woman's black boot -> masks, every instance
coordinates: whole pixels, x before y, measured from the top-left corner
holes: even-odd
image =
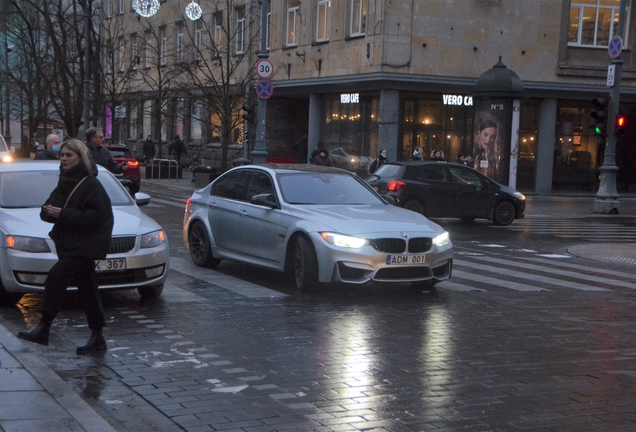
[[[17,337],[31,342],[48,346],[49,344],[49,335],[50,329],[52,322],[46,320],[42,318],[36,327],[30,330],[23,330],[18,333]]]
[[[94,352],[105,351],[107,350],[107,346],[106,341],[102,333],[102,328],[97,330],[92,330],[92,333],[86,344],[83,346],[78,347],[76,353],[80,355],[86,354]]]

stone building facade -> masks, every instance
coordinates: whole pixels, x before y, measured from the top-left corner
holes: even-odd
[[[275,93],[266,101],[265,147],[270,157],[303,157],[319,144],[330,150],[340,149],[352,156],[375,156],[380,148],[387,148],[390,160],[408,160],[416,146],[424,147],[426,155],[436,148],[442,149],[449,161],[459,153],[472,154],[477,128],[472,98],[476,80],[500,61],[523,82],[523,94],[519,101],[517,189],[544,195],[563,190],[594,190],[598,181],[597,167],[602,163],[605,147],[603,139],[594,135],[590,129],[593,98],[607,95],[608,42],[618,31],[620,0],[502,0],[269,0],[266,53],[275,70],[271,79]],[[202,2],[202,20],[213,28],[220,13],[231,28],[244,28],[249,55],[244,67],[252,70],[259,51],[260,3],[246,0]],[[621,93],[621,111],[636,119],[636,59],[631,48],[636,22],[631,0],[625,0]],[[214,142],[214,130],[192,127],[192,107],[175,86],[171,94],[176,104],[164,127],[166,141],[179,131],[194,146]],[[177,46],[180,25],[191,28],[193,35],[201,25],[170,12],[185,7],[186,1],[167,0],[148,22],[166,32],[168,45]],[[636,188],[636,134],[631,126],[617,144],[620,189]],[[137,122],[137,130],[150,123],[139,116],[123,120],[124,129]],[[144,86],[129,87],[128,94],[143,104]],[[250,126],[247,154],[253,150],[256,126]],[[239,148],[245,135],[242,127],[237,127],[236,141]],[[121,135],[126,141],[142,138],[127,132]],[[126,16],[136,21],[135,13],[127,9]],[[255,103],[253,89],[245,93]]]

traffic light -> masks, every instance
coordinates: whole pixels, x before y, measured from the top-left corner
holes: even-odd
[[[592,102],[596,108],[596,111],[594,111],[589,115],[595,120],[595,124],[590,126],[594,134],[598,136],[606,136],[607,131],[608,109],[609,102],[610,98],[608,96],[603,98],[596,98],[592,100]]]
[[[255,107],[251,105],[247,104],[246,104],[241,108],[244,112],[243,114],[243,118],[246,122],[254,124],[256,120],[255,113]]]
[[[615,127],[615,135],[616,137],[620,137],[624,135],[625,134],[625,130],[627,126],[627,116],[626,116],[622,114],[617,114],[616,118]]]

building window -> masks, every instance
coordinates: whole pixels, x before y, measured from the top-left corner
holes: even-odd
[[[129,129],[129,138],[136,140],[138,139],[138,127],[139,109],[139,105],[132,102],[130,106]]]
[[[182,22],[177,25],[177,31],[175,45],[175,60],[178,64],[183,62],[184,44],[184,26]]]
[[[106,58],[105,60],[107,64],[106,67],[106,72],[109,74],[113,72],[113,62],[115,61],[113,41],[112,39],[108,39],[106,42]]]
[[[573,0],[570,7],[570,11],[568,35],[568,46],[586,46],[607,47],[611,38],[616,35],[618,26],[619,10],[620,0]],[[625,16],[626,20],[624,28],[629,29],[629,21],[631,1],[628,0]],[[627,34],[625,37],[624,45],[627,45]]]
[[[271,12],[268,12],[267,16],[266,33],[266,49],[268,52],[271,48],[271,16],[272,18]]]
[[[145,44],[143,57],[143,63],[145,68],[150,68],[152,59],[151,58],[151,49],[152,47],[151,32],[147,31],[145,37]]]
[[[119,4],[118,11],[120,15],[123,15],[125,12],[125,0],[119,0]]]
[[[217,57],[221,51],[221,47],[223,34],[223,11],[218,11],[213,14],[214,32],[214,46]]]
[[[131,38],[131,61],[132,69],[137,69],[139,62],[138,46],[137,35],[132,33]]]
[[[299,28],[299,14],[300,0],[287,0],[286,30],[286,46],[298,46],[298,36],[297,32]]]
[[[317,18],[316,41],[325,41],[329,40],[330,32],[331,10],[331,0],[318,0],[317,7]]]
[[[159,33],[160,40],[159,57],[159,62],[157,62],[161,65],[166,65],[167,47],[167,43],[166,30],[165,26],[161,27],[160,26]]]
[[[152,134],[151,130],[152,118],[152,100],[146,100],[143,105],[143,121],[142,125],[143,129],[143,136],[144,138]],[[155,137],[155,139],[159,139],[161,137]]]
[[[236,54],[241,54],[245,52],[245,7],[240,7],[235,9],[236,17]]]
[[[119,70],[119,71],[123,72],[125,68],[125,38],[121,37],[119,40],[118,60]]]
[[[203,44],[203,23],[202,19],[199,19],[194,22],[195,31],[194,38],[195,51],[193,57],[196,62],[202,58]]]
[[[106,5],[106,17],[111,18],[113,14],[113,0],[107,0]]]
[[[366,31],[367,5],[367,0],[351,0],[350,23],[349,36],[363,36]]]

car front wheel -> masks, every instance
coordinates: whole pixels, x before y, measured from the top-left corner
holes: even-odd
[[[425,216],[426,216],[426,209],[424,203],[416,199],[409,199],[403,203],[402,207],[409,210],[419,213]]]
[[[505,226],[510,225],[514,221],[516,214],[515,205],[509,201],[501,201],[494,207],[493,221],[496,225]]]
[[[318,267],[316,254],[313,245],[309,239],[303,236],[299,236],[296,241],[294,255],[294,263],[293,267],[295,283],[298,290],[303,291],[310,291],[316,289],[318,285]]]
[[[215,268],[220,263],[220,259],[215,259],[212,255],[210,241],[205,226],[200,222],[198,221],[193,223],[188,234],[188,242],[191,259],[196,266]]]

